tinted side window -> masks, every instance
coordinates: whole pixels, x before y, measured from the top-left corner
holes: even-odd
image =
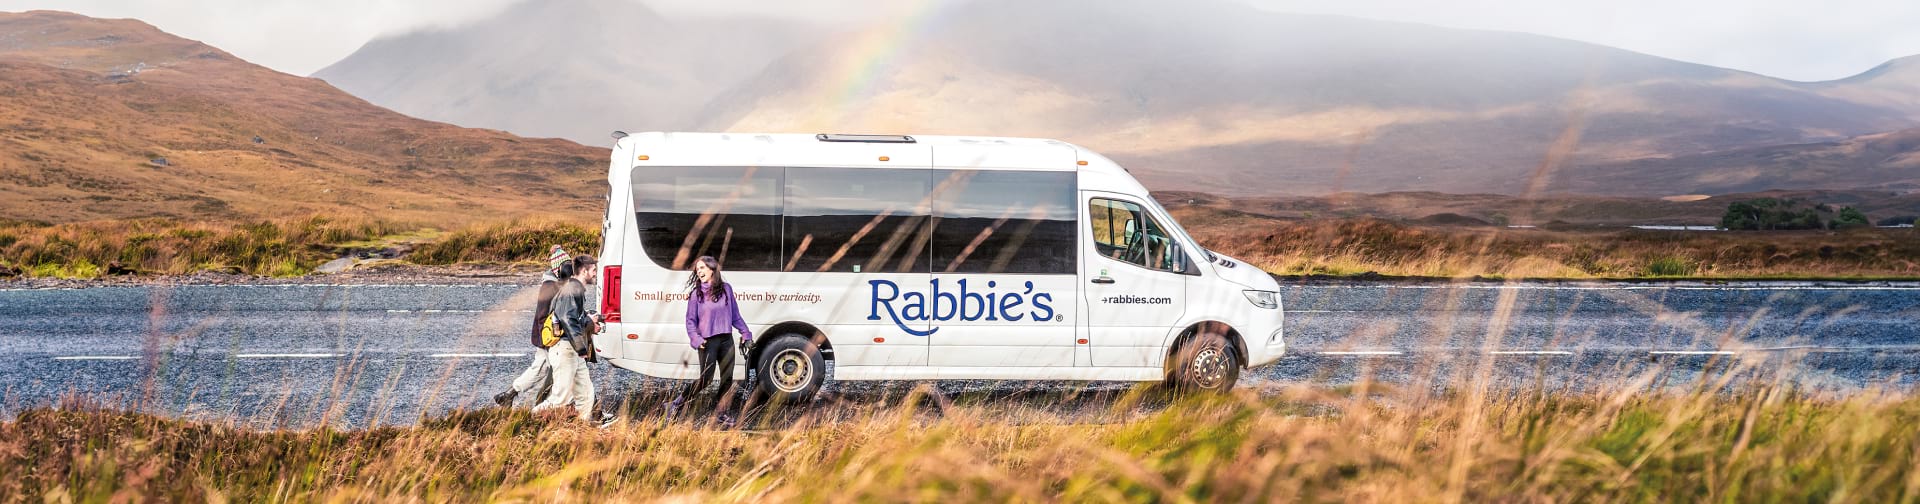
[[[641,246],[647,256],[657,264],[673,270],[688,270],[695,258],[705,255],[715,256],[727,271],[774,271],[780,268],[780,235],[781,169],[753,167],[647,167],[635,169],[632,176],[634,205]]]
[[[1139,205],[1129,202],[1099,198],[1094,198],[1089,202],[1089,221],[1094,239],[1095,251],[1103,256],[1157,270],[1175,272],[1189,272],[1190,268],[1187,259],[1175,240]]]
[[[1002,171],[996,170],[935,170],[935,185],[932,269],[936,272],[1076,274],[1076,230],[1075,199],[1078,192],[1075,172]]]
[[[783,248],[786,262],[780,267],[786,271],[891,272],[927,271],[927,235],[925,231],[929,208],[931,174],[925,170],[837,168],[788,168],[786,178]]]

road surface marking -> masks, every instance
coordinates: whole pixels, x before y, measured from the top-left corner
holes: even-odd
[[[1750,349],[1756,351],[1778,351],[1801,350],[1817,350],[1823,348],[1812,345],[1791,345],[1789,346],[1770,347],[1762,348],[1756,348]]]
[[[133,360],[139,358],[136,356],[55,356],[54,360],[82,361],[89,360]]]
[[[314,353],[298,354],[289,353],[285,354],[237,354],[233,357],[240,358],[330,358],[339,357],[339,354],[323,353]]]
[[[1324,351],[1319,353],[1323,355],[1352,356],[1393,356],[1402,355],[1402,352],[1394,351]]]
[[[1710,351],[1650,351],[1649,353],[1653,355],[1736,355],[1735,351],[1715,350]]]
[[[1573,352],[1567,351],[1528,350],[1521,351],[1492,351],[1491,353],[1495,355],[1564,355],[1568,356],[1573,355]]]
[[[532,313],[532,310],[446,310],[434,309],[420,310],[398,309],[386,309],[385,313],[477,313]]]
[[[497,357],[520,357],[526,355],[522,353],[441,353],[429,355],[430,357],[439,358],[474,358]]]

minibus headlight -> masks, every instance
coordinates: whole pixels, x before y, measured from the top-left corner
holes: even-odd
[[[1244,293],[1249,301],[1256,306],[1266,309],[1277,309],[1279,306],[1277,293],[1271,291],[1249,290],[1245,290]]]

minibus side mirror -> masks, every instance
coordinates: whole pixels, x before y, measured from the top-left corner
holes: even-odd
[[[1170,266],[1169,271],[1183,274],[1194,275],[1198,275],[1199,271],[1195,268],[1190,259],[1184,252],[1183,248],[1177,243],[1169,239],[1169,245],[1168,250]]]

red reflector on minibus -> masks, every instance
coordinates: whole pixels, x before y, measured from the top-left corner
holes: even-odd
[[[635,340],[639,339],[637,334],[631,334],[631,333],[626,335],[626,338],[630,340]]]
[[[874,340],[875,343],[883,343],[885,342],[885,338],[883,337],[875,337]]]
[[[621,321],[620,304],[621,280],[621,265],[609,265],[604,267],[602,281],[603,291],[601,297],[601,311],[604,322],[616,323]]]

